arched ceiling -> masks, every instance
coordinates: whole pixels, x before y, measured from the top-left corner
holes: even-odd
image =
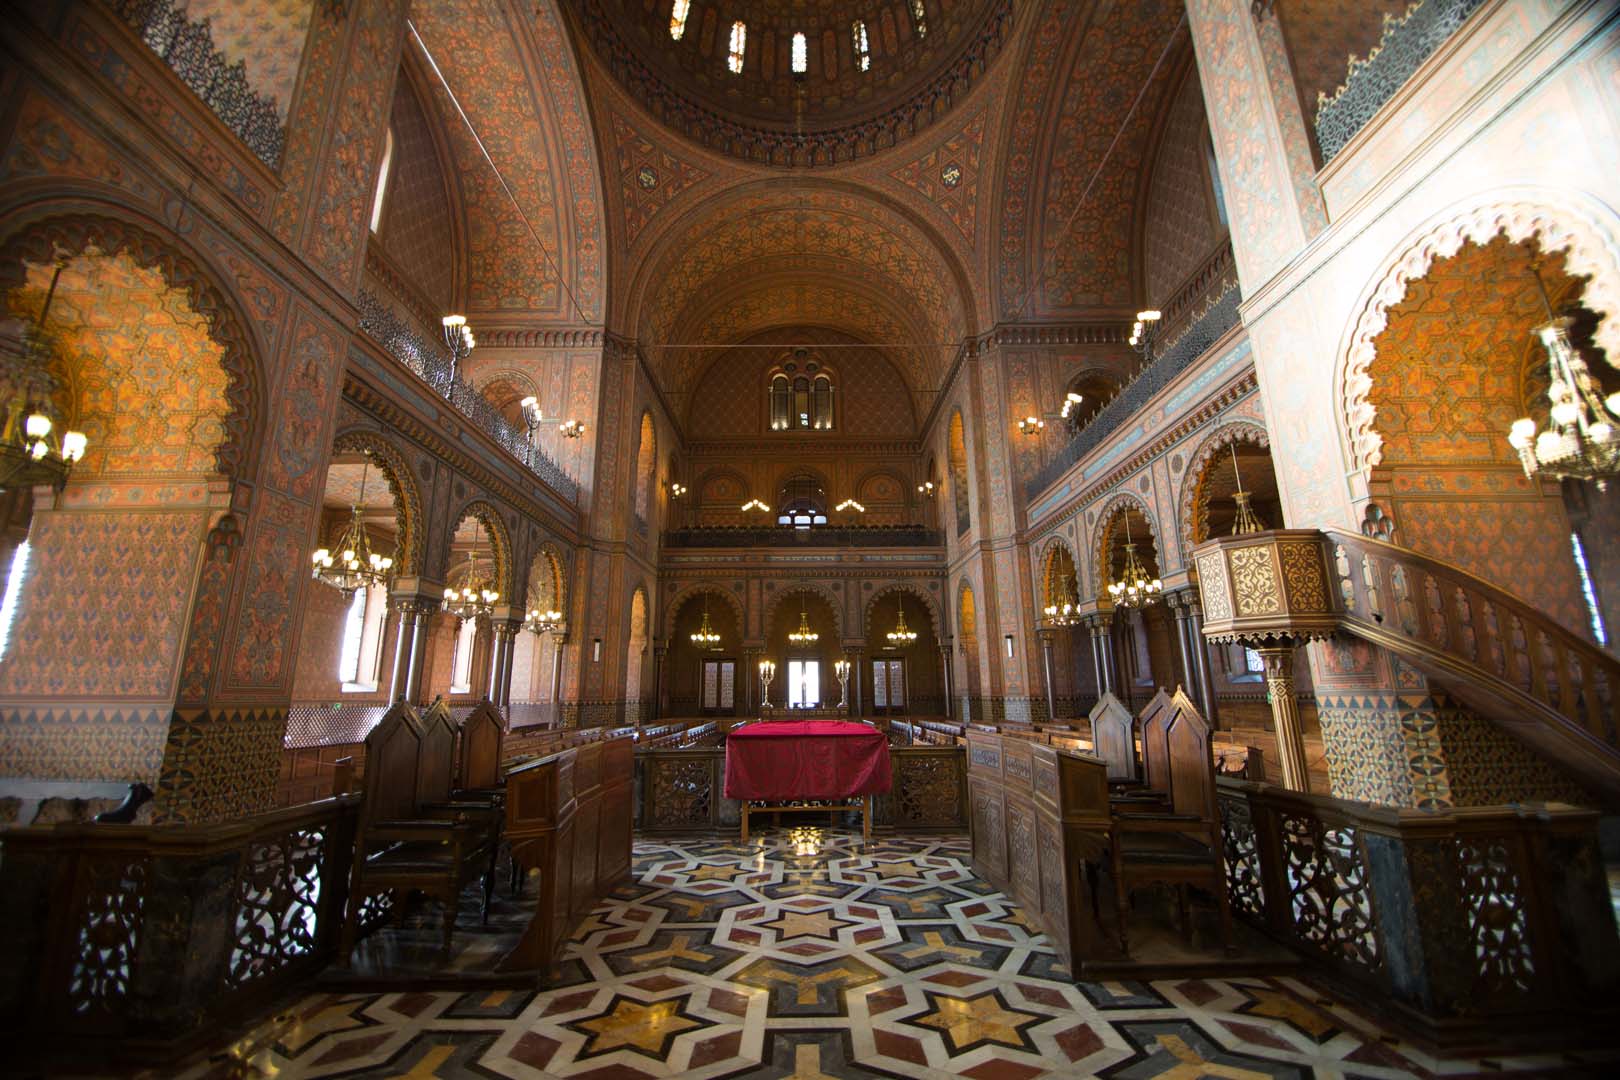
[[[937,388],[956,345],[973,330],[965,272],[933,232],[889,202],[855,188],[757,183],[692,209],[648,255],[631,288],[629,320],[665,393],[688,393],[700,359],[696,345],[730,344],[779,325],[817,325],[847,333],[866,343],[911,345],[895,358],[915,391]]]
[[[603,66],[645,109],[681,134],[720,152],[753,162],[791,166],[826,166],[868,156],[900,142],[933,123],[961,99],[1001,47],[1013,24],[1013,0],[692,0],[676,37],[671,0],[569,0],[569,7]],[[740,22],[745,29],[740,67],[733,71],[730,49],[734,24]],[[801,32],[805,37],[805,72],[794,74],[791,42]],[[857,27],[866,47],[865,59],[857,49]]]
[[[491,0],[412,0],[411,17],[422,44],[410,43],[422,62],[434,107],[447,139],[467,221],[469,311],[565,324],[595,323],[603,317],[606,276],[600,166],[586,116],[583,83],[553,0],[518,6]],[[447,92],[446,83],[479,134],[476,141]],[[483,158],[486,149],[500,175]]]

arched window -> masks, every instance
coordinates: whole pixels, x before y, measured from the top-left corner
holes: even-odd
[[[800,473],[789,477],[782,487],[778,508],[778,524],[800,529],[827,524],[825,491],[816,477],[808,473]]]
[[[803,32],[795,32],[792,38],[791,57],[791,66],[793,74],[806,74],[808,64],[807,39]]]
[[[812,404],[814,428],[818,430],[831,430],[834,425],[832,383],[826,375],[816,377],[814,383],[814,396]]]
[[[453,655],[450,693],[463,694],[471,692],[472,661],[476,639],[477,625],[476,620],[470,618],[462,621],[458,629]]]
[[[794,426],[805,430],[812,426],[813,402],[811,396],[811,383],[807,376],[798,376],[793,383],[793,400]]]
[[[378,583],[366,589],[356,590],[346,615],[340,653],[339,675],[344,692],[371,692],[378,688],[383,636],[386,624],[387,587]]]
[[[869,70],[871,61],[867,28],[864,20],[855,20],[852,24],[852,38],[857,69],[864,72]]]
[[[682,39],[690,7],[690,0],[673,0],[669,28],[671,39],[678,42]]]
[[[0,658],[5,654],[16,615],[17,607],[22,585],[26,576],[30,550],[30,543],[25,539],[14,551],[5,587],[3,601],[0,601]]]
[[[644,411],[641,421],[637,457],[637,474],[633,509],[637,519],[643,523],[650,522],[652,508],[651,495],[656,479],[656,431],[650,411]]]
[[[771,429],[775,431],[787,430],[790,426],[790,400],[789,381],[786,375],[778,374],[771,379],[769,394],[770,404],[770,419]]]
[[[391,125],[385,132],[384,152],[377,176],[370,218],[370,232],[375,233],[379,230],[388,184],[390,179],[392,155],[394,148],[394,134]]]
[[[910,0],[910,11],[916,36],[920,40],[926,38],[927,30],[926,12],[923,0]]]
[[[734,74],[739,74],[743,71],[745,54],[747,29],[745,24],[741,21],[735,21],[731,26],[728,62],[729,70]]]

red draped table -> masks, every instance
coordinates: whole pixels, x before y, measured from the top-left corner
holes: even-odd
[[[887,736],[870,724],[850,721],[763,721],[747,723],[727,735],[724,795],[742,801],[742,840],[748,839],[748,819],[752,803],[796,803],[860,798],[863,812],[863,834],[870,837],[871,797],[888,792],[892,783]],[[761,807],[754,810],[779,813],[782,807]]]

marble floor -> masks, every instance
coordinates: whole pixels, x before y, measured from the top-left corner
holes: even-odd
[[[549,986],[376,993],[314,992],[183,1071],[185,1077],[581,1077],[622,1080],[653,1076],[795,1078],[967,1076],[987,1080],[1041,1077],[1392,1077],[1500,1073],[1606,1075],[1605,1065],[1556,1052],[1514,1058],[1438,1060],[1380,1031],[1364,1017],[1293,977],[1243,977],[1072,983],[1021,912],[970,871],[966,838],[882,838],[867,842],[849,832],[804,828],[766,833],[747,845],[722,840],[638,841],[633,878],[588,918],[570,943],[560,980]]]

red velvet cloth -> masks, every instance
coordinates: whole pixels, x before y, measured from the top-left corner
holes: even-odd
[[[750,723],[727,735],[724,792],[727,797],[745,800],[780,802],[808,799],[837,799],[889,792],[892,782],[887,736],[869,725],[855,722],[814,720]]]

